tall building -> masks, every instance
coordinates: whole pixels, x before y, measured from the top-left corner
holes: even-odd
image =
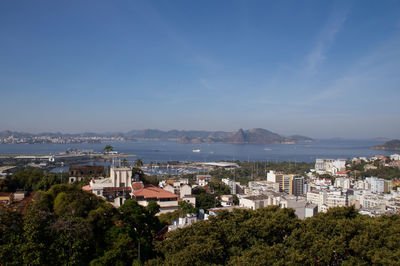
[[[277,183],[279,184],[279,190],[281,191],[285,191],[285,181],[287,185],[286,186],[288,192],[286,193],[289,193],[289,182],[286,178],[285,180],[285,175],[281,173],[276,173],[272,170],[267,173],[267,181]]]
[[[304,184],[303,189],[303,193],[306,194],[310,191],[310,184],[309,183],[305,181]]]
[[[390,193],[392,189],[392,180],[384,180],[384,193]]]
[[[324,173],[328,173],[333,175],[342,170],[346,168],[346,160],[344,159],[316,159],[315,168],[316,172],[322,174]]]
[[[367,177],[366,180],[371,186],[371,192],[378,193],[383,193],[384,191],[385,180],[380,178],[372,177]]]
[[[291,195],[292,193],[292,180],[294,176],[295,175],[283,175],[282,181],[282,186],[281,190],[286,193]]]
[[[341,178],[336,178],[335,181],[334,186],[338,188],[350,189],[348,188],[350,188],[350,179],[348,178],[339,177]]]
[[[304,192],[304,177],[300,176],[294,176],[292,180],[292,195],[298,196],[306,194]]]
[[[276,175],[274,171],[272,170],[270,170],[267,174],[267,181],[272,182],[276,182]]]

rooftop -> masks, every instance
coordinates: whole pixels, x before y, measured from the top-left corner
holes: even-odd
[[[92,187],[91,189],[90,185],[85,185],[87,186],[83,186],[82,189],[82,190],[87,191],[92,191]]]
[[[178,198],[178,196],[172,193],[160,188],[156,187],[152,185],[145,185],[144,188],[141,189],[133,192],[134,196],[137,197],[151,198],[155,198],[159,199],[164,198]]]
[[[245,199],[252,200],[263,200],[268,199],[268,196],[266,195],[253,195],[255,196],[250,196],[244,197]]]
[[[133,182],[132,184],[132,188],[134,191],[142,189],[144,186],[142,182]]]

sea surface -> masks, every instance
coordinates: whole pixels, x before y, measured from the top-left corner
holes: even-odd
[[[348,159],[361,156],[370,157],[378,154],[383,155],[389,155],[396,152],[376,150],[371,149],[372,146],[384,143],[379,141],[359,140],[318,140],[320,141],[309,143],[285,144],[272,144],[268,145],[254,144],[236,144],[214,143],[186,144],[171,142],[116,142],[97,144],[0,144],[0,154],[56,154],[65,151],[70,148],[85,150],[92,150],[96,152],[101,152],[107,143],[112,145],[115,151],[137,156],[128,158],[128,160],[142,159],[145,163],[154,162],[181,161],[193,161],[204,162],[226,160],[255,161],[282,161],[305,162],[314,162],[316,158],[341,158]],[[200,150],[200,152],[193,152],[193,150]]]

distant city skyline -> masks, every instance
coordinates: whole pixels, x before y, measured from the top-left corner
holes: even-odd
[[[284,135],[299,134],[315,138],[343,137],[344,138],[400,138],[400,1],[185,1],[98,1],[0,1],[0,125],[0,129],[35,133],[44,132],[76,133],[81,132],[125,132],[135,129],[186,130],[235,131],[239,129],[262,128]]]

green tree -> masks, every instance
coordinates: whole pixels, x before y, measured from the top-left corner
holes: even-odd
[[[125,167],[129,166],[129,164],[127,160],[126,159],[125,157],[122,161],[122,166]]]
[[[52,241],[49,248],[54,251],[54,256],[55,261],[62,262],[74,265],[84,264],[89,262],[90,258],[87,254],[93,250],[93,243],[94,245],[92,228],[86,220],[80,217],[60,217],[51,224],[50,229],[52,236]]]
[[[218,195],[218,196],[230,194],[230,187],[228,186],[224,183],[220,181],[211,181],[209,184],[209,185],[216,195]]]
[[[51,265],[56,263],[56,255],[53,250],[48,249],[52,242],[52,236],[50,228],[51,225],[54,221],[54,216],[52,212],[52,198],[50,194],[46,193],[37,193],[35,200],[28,206],[24,219],[24,224],[23,231],[24,242],[22,246],[22,257],[24,264],[37,265]]]
[[[21,265],[23,264],[21,247],[24,241],[22,236],[23,232],[23,218],[21,214],[15,212],[7,211],[7,209],[0,205],[0,265]]]
[[[151,258],[153,255],[153,237],[161,228],[159,220],[155,217],[155,213],[159,210],[159,206],[155,206],[158,204],[151,203],[149,208],[146,208],[140,205],[133,199],[129,199],[124,202],[124,204],[119,208],[120,218],[123,227],[127,227],[133,230],[130,234],[131,239],[135,239],[138,249],[140,244],[140,259],[143,260]]]
[[[109,228],[111,228],[114,224],[114,217],[116,217],[117,211],[112,205],[106,202],[102,202],[96,209],[92,209],[89,213],[87,219],[91,226],[93,234],[94,239],[95,251],[95,257],[101,256],[105,246],[106,246],[105,238],[105,234]]]
[[[232,212],[224,211],[207,221],[202,221],[186,228],[168,233],[168,241],[157,243],[156,250],[160,253],[165,265],[225,265],[236,256],[242,255],[244,251],[257,247],[262,248],[261,245],[268,246],[283,245],[286,239],[296,227],[297,228],[300,222],[295,215],[293,210],[289,209],[283,209],[276,206],[265,208],[254,211],[237,209]],[[269,260],[273,261],[274,257]]]
[[[113,152],[113,146],[112,146],[108,144],[104,147],[104,151],[107,153],[111,152],[112,150]]]
[[[198,209],[197,209],[191,204],[185,201],[182,201],[178,203],[179,205],[180,210],[185,214],[194,213],[198,213]]]
[[[214,208],[216,204],[216,200],[215,196],[210,194],[202,193],[203,194],[196,195],[196,208],[201,209],[208,210],[206,209]]]
[[[106,233],[105,241],[106,243],[106,248],[104,254],[96,258],[91,261],[90,265],[132,265],[133,260],[138,257],[138,253],[137,236],[133,229],[126,226],[112,226]]]
[[[142,160],[139,158],[135,160],[134,165],[136,168],[140,168],[144,165]]]
[[[237,195],[233,195],[232,199],[233,197],[233,204],[235,205],[239,205],[239,197],[238,199]]]

